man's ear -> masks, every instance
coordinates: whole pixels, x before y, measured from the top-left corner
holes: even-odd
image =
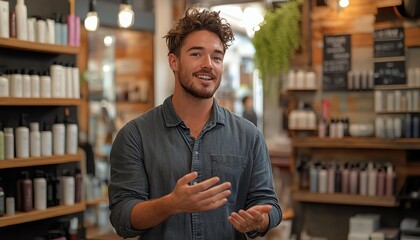
[[[179,66],[178,62],[179,60],[174,53],[171,53],[168,55],[168,59],[169,65],[172,70],[172,71],[177,72],[178,70],[178,64]]]

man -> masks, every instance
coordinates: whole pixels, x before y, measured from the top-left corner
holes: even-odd
[[[142,240],[174,239],[178,240],[201,239],[217,240],[234,239],[246,239],[245,234],[251,237],[261,236],[281,222],[281,212],[277,197],[273,189],[271,166],[263,136],[253,124],[219,106],[213,96],[219,86],[223,70],[223,60],[226,49],[234,38],[230,25],[215,12],[188,9],[185,15],[165,36],[169,51],[168,60],[175,77],[175,87],[173,95],[169,97],[159,106],[131,121],[119,131],[113,144],[111,155],[111,179],[109,187],[110,208],[111,212],[110,219],[118,234],[124,237],[140,236]]]
[[[254,110],[253,105],[253,98],[250,96],[246,96],[242,98],[243,108],[244,106],[243,114],[242,116],[246,119],[253,123],[256,127],[257,125],[257,120],[258,122],[257,116]]]

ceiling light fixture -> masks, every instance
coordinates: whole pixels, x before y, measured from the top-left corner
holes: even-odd
[[[85,26],[86,30],[91,31],[96,31],[97,28],[98,30],[99,23],[99,19],[98,14],[96,11],[96,0],[90,0],[89,3],[89,11],[86,17],[85,22]]]
[[[339,3],[339,4],[341,8],[345,8],[349,6],[349,0],[340,0]]]
[[[120,6],[120,10],[118,14],[118,23],[120,27],[124,28],[128,28],[132,26],[134,22],[134,13],[132,9],[131,2],[130,0],[122,0]]]
[[[87,14],[87,16],[84,22],[84,27],[85,25],[86,30],[91,31],[96,31],[99,25],[99,18],[95,8],[96,6],[96,0],[90,0],[89,3],[89,11]]]

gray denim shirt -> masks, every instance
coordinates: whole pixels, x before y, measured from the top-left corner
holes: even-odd
[[[190,135],[189,130],[175,113],[170,96],[163,104],[145,113],[131,121],[119,131],[113,144],[111,152],[111,178],[109,186],[109,194],[111,215],[109,219],[119,235],[125,237],[141,236],[142,240],[152,239],[199,240],[227,240],[246,239],[245,235],[235,230],[228,220],[228,216],[233,212],[260,204],[268,204],[274,206],[269,214],[270,221],[269,230],[280,223],[282,215],[278,200],[273,187],[271,166],[266,145],[262,134],[252,123],[232,113],[220,106],[214,101],[211,117],[196,140]],[[217,209],[210,211],[195,213],[181,213],[174,215],[155,227],[142,231],[137,230],[132,227],[130,221],[130,213],[135,204],[142,201],[159,198],[170,193],[174,188],[178,180],[186,174],[193,171],[198,172],[197,182],[216,176],[220,178],[221,182],[230,181],[232,194],[228,198],[228,203]],[[247,234],[253,238],[259,234]]]

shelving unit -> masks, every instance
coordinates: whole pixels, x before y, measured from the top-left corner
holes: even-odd
[[[77,106],[81,105],[82,100],[78,99],[74,99],[56,98],[35,98],[37,99],[31,98],[9,98],[1,97],[0,100],[0,106]]]
[[[329,138],[307,137],[297,137],[292,139],[292,146],[295,148],[316,148],[355,149],[385,149],[416,150],[420,149],[420,139],[410,138],[393,139],[389,139],[354,137],[346,137],[341,139]]]
[[[51,65],[53,61],[64,61],[68,63],[77,65],[77,59],[80,52],[80,47],[24,41],[14,38],[0,38],[0,52],[4,53],[0,58],[0,64],[4,69],[31,68],[38,73],[44,71]],[[77,121],[78,109],[82,104],[82,100],[73,98],[26,98],[2,97],[0,100],[0,121],[7,123],[9,127],[13,128],[17,127],[17,116],[21,114],[27,114],[27,122],[41,122],[52,123],[55,115],[64,113],[64,109],[68,110],[70,117]],[[77,202],[73,205],[58,205],[49,207],[44,210],[33,210],[26,212],[16,211],[15,215],[10,216],[6,215],[0,217],[1,238],[11,239],[16,235],[23,239],[31,239],[37,235],[42,235],[46,233],[45,226],[49,227],[57,218],[69,215],[83,219],[83,214],[81,214],[86,208],[86,203],[82,198],[81,202]],[[47,173],[57,175],[66,168],[71,169],[79,168],[83,170],[83,157],[81,153],[75,154],[55,155],[43,157],[14,158],[0,161],[0,173],[4,190],[6,196],[10,196],[17,197],[16,181],[19,179],[16,174],[20,171],[28,171],[31,178],[36,170],[41,170]],[[15,225],[38,221],[46,225],[42,227],[31,227],[18,233],[15,231],[21,227]],[[49,10],[54,11],[60,11],[68,13],[65,6],[59,9],[50,9],[44,6],[41,10],[48,14]],[[70,0],[70,6],[71,12],[74,16],[74,0]],[[27,3],[28,9],[33,10],[34,3]]]
[[[314,193],[307,191],[299,191],[293,193],[293,200],[304,202],[323,203],[337,204],[356,205],[376,206],[387,207],[395,207],[399,205],[395,198],[379,196],[367,196],[344,194],[328,194]]]
[[[18,212],[13,216],[6,216],[0,217],[0,227],[4,227],[28,222],[50,218],[75,213],[84,211],[86,207],[85,203],[81,202],[71,206],[63,206],[63,205],[51,207],[44,210],[36,210],[28,212]]]
[[[15,168],[22,167],[39,166],[43,165],[60,164],[74,162],[80,162],[81,157],[80,153],[76,155],[63,155],[59,156],[41,157],[20,158],[16,158],[7,160],[4,160],[0,161],[0,169]]]

